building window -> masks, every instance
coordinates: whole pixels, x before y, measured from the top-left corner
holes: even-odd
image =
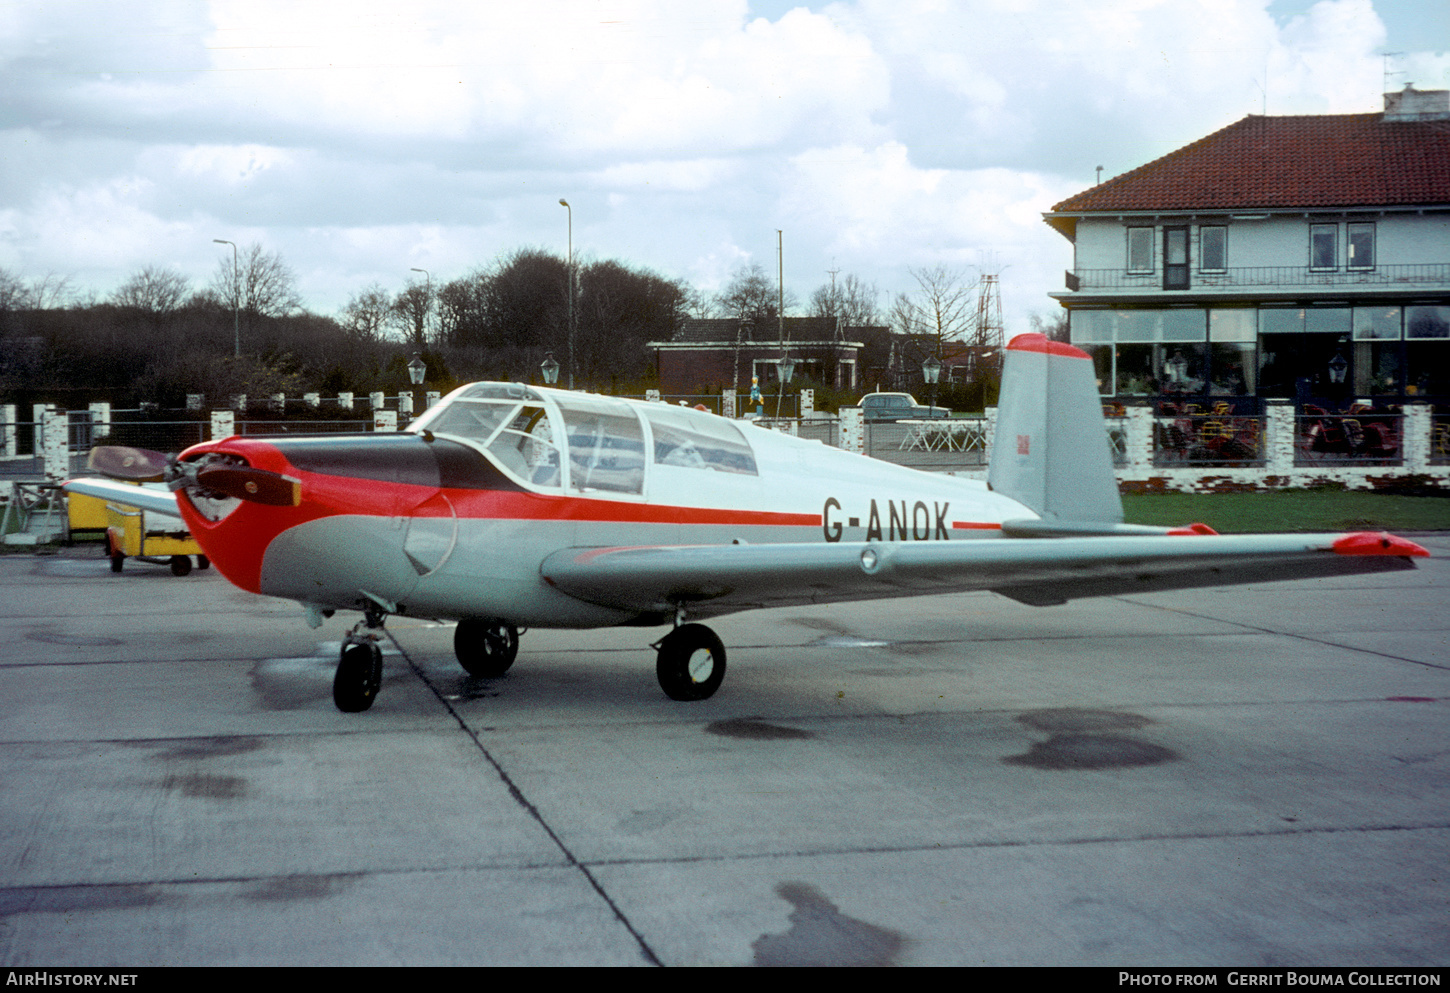
[[[1310,269],[1335,269],[1337,265],[1337,244],[1338,224],[1312,224],[1310,228]]]
[[[1189,289],[1189,228],[1183,227],[1164,227],[1164,289]]]
[[[1226,252],[1227,230],[1225,226],[1205,226],[1200,227],[1200,266],[1202,271],[1222,271],[1226,269]]]
[[[1405,315],[1406,381],[1405,392],[1412,395],[1441,395],[1450,393],[1450,351],[1450,306],[1434,305],[1413,305],[1406,308]]]
[[[1128,272],[1154,272],[1153,255],[1154,228],[1150,227],[1132,227],[1127,229],[1128,239]]]
[[[1372,269],[1375,265],[1375,224],[1372,222],[1348,223],[1348,256],[1347,265],[1349,269]]]

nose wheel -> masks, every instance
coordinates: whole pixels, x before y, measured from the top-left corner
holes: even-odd
[[[722,683],[726,667],[726,653],[722,642],[710,628],[701,624],[691,623],[678,626],[657,645],[657,676],[662,689],[672,699],[682,701],[694,701],[706,699],[713,695]]]
[[[344,642],[334,680],[333,693],[335,703],[339,710],[350,713],[362,712],[370,708],[380,688],[382,679],[382,651],[375,637],[363,636],[358,640],[349,640]]]
[[[461,665],[471,676],[482,678],[502,676],[514,662],[518,651],[519,633],[517,627],[497,619],[463,619],[456,625],[454,643],[455,653]]]

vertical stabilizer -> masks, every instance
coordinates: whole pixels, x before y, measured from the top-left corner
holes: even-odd
[[[1123,514],[1092,359],[1073,345],[1052,341],[1042,334],[1024,334],[1013,338],[1006,348],[997,423],[988,474],[991,489],[1026,505],[1047,520],[1066,522],[1122,522]]]

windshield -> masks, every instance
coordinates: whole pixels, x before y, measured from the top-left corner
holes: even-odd
[[[486,450],[500,467],[522,480],[541,487],[560,488],[562,460],[545,400],[534,390],[522,385],[486,383],[464,387],[415,421],[409,430],[415,432],[429,431],[467,441]]]

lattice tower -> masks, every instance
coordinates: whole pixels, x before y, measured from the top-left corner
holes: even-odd
[[[973,345],[989,349],[999,349],[1003,347],[1004,325],[1000,293],[999,277],[995,274],[983,274],[980,279],[978,300],[972,339]]]

